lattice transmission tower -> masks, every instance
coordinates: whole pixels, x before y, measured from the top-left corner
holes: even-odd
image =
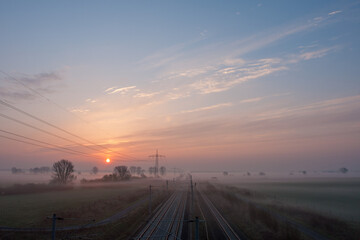
[[[164,157],[166,156],[162,155],[159,155],[158,153],[158,149],[156,149],[156,154],[154,155],[149,155],[149,157],[154,158],[155,158],[155,176],[158,177],[159,177],[158,172],[159,174],[159,158]]]

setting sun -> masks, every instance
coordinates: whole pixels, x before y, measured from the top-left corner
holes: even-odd
[[[110,163],[110,159],[108,157],[106,160],[106,163]]]

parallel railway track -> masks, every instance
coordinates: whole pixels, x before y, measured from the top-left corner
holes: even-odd
[[[170,197],[160,208],[146,225],[134,239],[142,240],[147,239],[165,239],[163,240],[181,239],[181,235],[182,231],[184,216],[186,205],[186,193],[183,191],[177,191],[170,196]]]
[[[199,193],[210,210],[212,214],[216,220],[218,224],[222,230],[226,238],[232,240],[242,240],[232,228],[230,225],[220,213],[213,204],[208,198],[208,197],[201,192]]]

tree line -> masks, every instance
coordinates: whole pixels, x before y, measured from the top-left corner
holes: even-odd
[[[82,179],[81,183],[92,182],[103,182],[118,181],[129,180],[132,176],[136,175],[139,177],[144,178],[148,177],[145,174],[145,170],[138,166],[132,166],[128,167],[123,165],[119,166],[115,166],[113,172],[114,173],[104,175],[101,179],[90,180]],[[60,184],[66,184],[71,182],[76,179],[74,167],[73,163],[68,160],[63,159],[54,163],[52,168],[53,174],[52,178],[51,183]],[[149,174],[157,176],[155,167],[149,167]],[[163,166],[159,168],[160,175],[164,176],[166,173],[166,168]],[[97,174],[99,170],[96,166],[91,169],[91,174]]]

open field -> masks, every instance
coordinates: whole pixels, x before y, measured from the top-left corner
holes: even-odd
[[[345,240],[352,239],[357,240],[359,223],[354,223],[346,222],[330,216],[322,215],[312,211],[308,211],[300,208],[292,207],[287,207],[274,203],[260,204],[255,200],[261,197],[253,194],[253,192],[222,184],[216,184],[200,183],[198,189],[206,194],[223,215],[232,225],[233,229],[238,229],[249,239],[316,239],[320,240],[327,239],[341,239]]]
[[[220,173],[209,173],[205,174],[194,174],[196,181],[202,180],[209,181],[213,183],[220,183],[235,187],[244,190],[252,191],[251,200],[261,203],[269,203],[276,202],[281,205],[303,208],[323,214],[333,216],[342,220],[360,222],[360,209],[357,204],[360,202],[360,178],[358,174],[348,175],[341,175],[337,173],[325,174],[309,174],[305,176],[273,175],[269,174],[263,177],[253,175],[251,176],[244,176],[244,174],[232,174],[228,176],[224,176]]]
[[[293,180],[271,180],[271,179],[255,181],[244,181],[231,184],[233,186],[243,189],[248,189],[258,194],[259,198],[255,199],[257,202],[264,203],[276,202],[283,205],[302,208],[348,221],[360,222],[360,210],[359,206],[360,198],[360,178],[355,178],[335,179],[307,179],[303,180],[299,179]]]
[[[101,220],[114,214],[120,210],[143,198],[148,196],[148,186],[152,181],[135,180],[122,183],[84,186],[62,191],[47,192],[43,193],[30,194],[10,195],[0,196],[1,213],[0,214],[0,225],[12,227],[51,227],[51,221],[45,218],[55,213],[59,216],[67,218],[80,218]],[[83,224],[90,221],[86,220],[79,221],[59,221],[59,226]],[[153,184],[164,185],[164,183],[155,180]],[[163,190],[159,188],[155,193]]]
[[[14,184],[25,184],[29,183],[42,184],[48,184],[51,179],[52,175],[51,171],[50,173],[33,174],[28,172],[16,174],[12,174],[10,170],[0,170],[0,188],[2,187],[6,187],[10,186]],[[73,174],[78,178],[75,181],[75,183],[80,183],[80,180],[84,178],[88,179],[101,178],[103,175],[111,173],[110,171],[99,171],[98,174],[92,174],[88,171],[83,171],[80,175],[77,171]]]

